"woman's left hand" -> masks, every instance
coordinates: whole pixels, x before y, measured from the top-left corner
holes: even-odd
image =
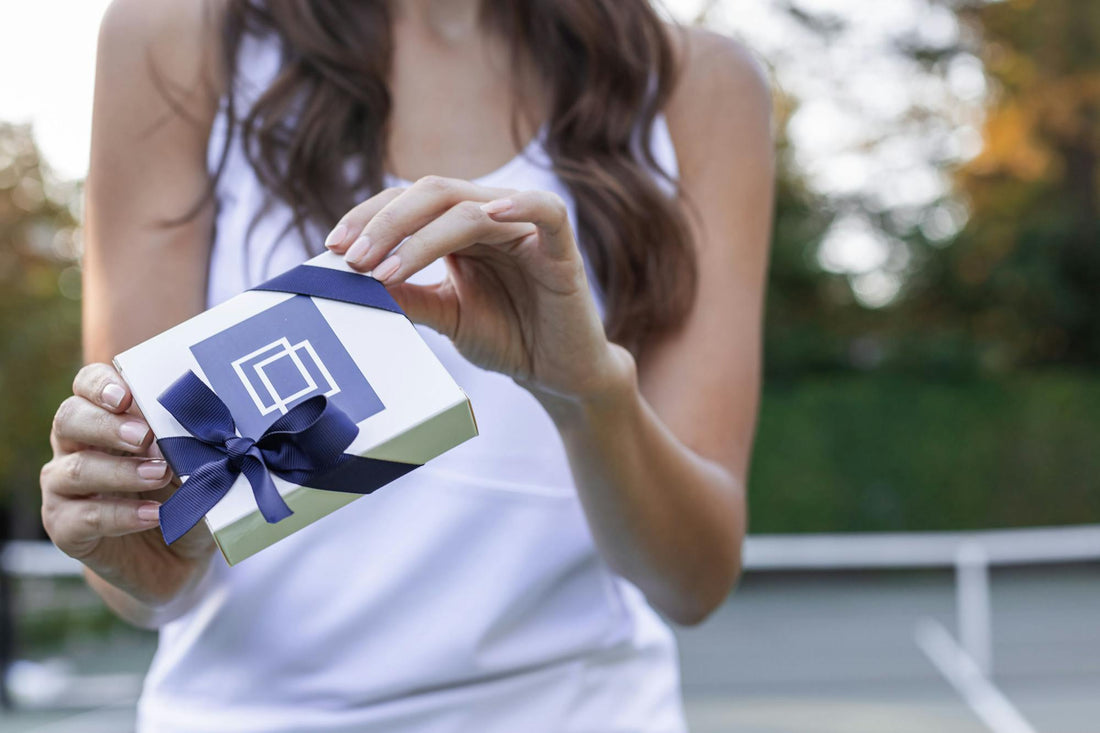
[[[549,192],[487,188],[467,181],[428,176],[408,188],[387,189],[347,212],[325,242],[357,271],[370,272],[387,287],[410,318],[448,336],[467,359],[481,367],[509,375],[537,396],[581,400],[598,396],[620,384],[633,365],[628,351],[608,341],[587,282],[584,265],[561,197]],[[405,281],[441,256],[447,264],[447,277],[435,285],[417,285]]]

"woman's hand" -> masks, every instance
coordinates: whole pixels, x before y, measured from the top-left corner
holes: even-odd
[[[80,561],[104,579],[145,603],[158,606],[172,600],[204,567],[216,546],[203,524],[168,548],[158,529],[159,502],[171,494],[178,482],[152,442],[152,430],[140,415],[130,412],[132,397],[120,375],[107,364],[91,364],[81,369],[74,382],[74,394],[63,402],[56,415],[51,435],[54,457],[41,471],[43,525],[57,547]]]
[[[586,279],[584,266],[562,199],[553,193],[489,188],[461,180],[427,176],[406,189],[388,189],[365,201],[343,217],[325,242],[358,271],[369,271],[387,287],[411,319],[447,335],[466,358],[479,366],[508,375],[540,398],[576,400],[595,398],[620,384],[632,372],[633,362],[627,351],[608,342]],[[416,285],[404,281],[440,257],[446,258],[447,278],[436,285]]]

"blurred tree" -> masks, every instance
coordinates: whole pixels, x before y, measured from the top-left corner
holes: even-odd
[[[848,344],[853,335],[852,322],[859,322],[862,309],[855,301],[844,277],[824,270],[817,256],[821,239],[836,218],[836,213],[825,199],[807,186],[794,162],[792,146],[786,134],[786,123],[796,107],[795,100],[780,95],[776,105],[777,153],[776,207],[767,292],[765,341],[766,363],[769,376],[785,378],[816,371],[833,371],[848,364]]]
[[[766,327],[767,379],[750,484],[750,512],[754,531],[907,530],[1088,522],[1100,517],[1095,444],[1100,431],[1095,374],[1058,367],[1100,366],[1100,5],[1082,0],[911,0],[888,4],[913,25],[879,24],[888,41],[869,37],[858,15],[889,14],[883,5],[782,0],[774,3],[709,3],[704,10],[734,28],[738,9],[754,4],[766,55],[778,66],[780,166]],[[905,85],[884,106],[860,77],[866,58],[877,54],[875,67]],[[845,269],[842,256],[871,243],[890,254],[866,269]],[[886,298],[875,298],[875,277],[885,283]],[[870,369],[874,376],[847,377],[842,372]],[[807,156],[802,140],[821,147]],[[930,197],[896,195],[907,190]]]
[[[12,508],[17,527],[12,528],[16,537],[40,534],[38,519],[38,470],[51,454],[48,439],[53,413],[64,395],[70,392],[72,378],[81,361],[79,330],[79,271],[75,264],[78,244],[77,216],[78,186],[55,182],[39,154],[28,126],[0,124],[0,394],[4,394],[0,432],[0,502]]]
[[[815,258],[817,244],[832,218],[822,201],[802,181],[793,165],[791,145],[786,133],[787,124],[795,107],[795,101],[777,94],[775,108],[777,143],[776,157],[777,165],[776,208],[767,295],[766,311],[770,327],[765,330],[765,351],[768,355],[767,366],[771,372],[786,373],[803,369],[809,363],[829,360],[821,351],[828,351],[828,346],[822,343],[821,332],[805,327],[817,320],[817,313],[825,300],[821,295],[823,273]]]
[[[992,88],[980,155],[957,171],[956,185],[969,206],[969,221],[956,240],[936,257],[927,260],[911,287],[907,312],[941,332],[964,332],[985,368],[1000,371],[1017,367],[1058,364],[1100,366],[1100,5],[1076,0],[1014,0],[1000,3],[970,3],[960,13],[981,35],[980,53]]]
[[[803,184],[792,154],[782,155],[769,297],[768,368],[771,375],[854,368],[946,374],[998,373],[1035,366],[1100,364],[1100,131],[1100,5],[1074,0],[930,0],[928,6],[952,13],[963,26],[958,34],[937,34],[918,27],[895,31],[892,55],[914,63],[905,114],[871,124],[858,152],[873,163],[875,149],[896,150],[898,141],[913,147],[925,146],[928,163],[939,166],[953,184],[942,197],[916,208],[886,204],[875,186],[863,185],[850,194],[820,194]],[[950,105],[940,99],[929,107],[927,89],[958,86],[985,87],[980,154],[962,163],[949,154],[936,163]],[[788,0],[777,5],[799,31],[815,38],[818,50],[850,41],[852,18],[818,5]],[[898,264],[836,277],[828,268],[829,246],[851,247],[860,236],[876,241]],[[844,80],[816,67],[793,75],[812,76],[837,95],[844,94]],[[884,283],[897,294],[876,305],[860,288]],[[788,116],[780,118],[781,143],[786,139]],[[793,112],[803,100],[786,100],[782,104]],[[855,99],[854,103],[872,109],[875,100]],[[796,52],[783,63],[798,65]],[[956,131],[969,124],[961,117]]]
[[[772,76],[777,98],[776,132],[779,150],[776,214],[769,285],[766,337],[766,366],[769,378],[854,370],[970,372],[973,360],[966,336],[955,333],[950,314],[944,322],[906,310],[910,279],[943,256],[944,242],[955,236],[966,218],[946,175],[967,154],[960,140],[967,132],[977,136],[970,119],[982,109],[971,95],[963,101],[948,79],[960,58],[972,67],[980,62],[967,52],[972,39],[957,32],[956,14],[943,6],[909,1],[912,25],[862,21],[854,2],[838,7],[795,0],[756,4],[755,17],[764,29],[741,28],[750,46],[758,37],[775,66]],[[738,23],[737,3],[709,2],[702,7],[699,22],[720,27]],[[927,21],[941,30],[925,31],[917,21]],[[867,69],[880,66],[888,83]]]

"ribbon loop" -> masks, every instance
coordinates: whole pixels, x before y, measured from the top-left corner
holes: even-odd
[[[347,415],[321,395],[306,400],[288,411],[257,440],[236,434],[236,425],[228,408],[207,385],[189,370],[157,399],[194,437],[165,438],[157,441],[176,472],[189,477],[176,493],[161,506],[161,526],[166,542],[171,543],[188,531],[227,493],[242,472],[248,478],[258,507],[267,521],[276,523],[292,513],[272,481],[271,472],[299,485],[340,464],[344,450],[356,436],[358,429]]]

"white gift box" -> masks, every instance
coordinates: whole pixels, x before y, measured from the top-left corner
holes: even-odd
[[[255,439],[272,423],[304,401],[323,394],[358,426],[358,434],[343,453],[415,467],[478,434],[469,400],[402,313],[329,298],[251,289],[117,356],[114,361],[158,440],[191,435],[157,398],[189,369],[211,388],[232,414],[238,434]],[[272,524],[260,513],[251,484],[242,472],[225,494],[205,515],[205,521],[228,563],[232,565],[363,495],[301,486],[270,473],[275,487],[293,514]],[[315,281],[332,271],[347,284],[351,271],[339,256],[327,252],[305,263]],[[364,494],[378,487],[380,479],[366,471],[362,477]]]

